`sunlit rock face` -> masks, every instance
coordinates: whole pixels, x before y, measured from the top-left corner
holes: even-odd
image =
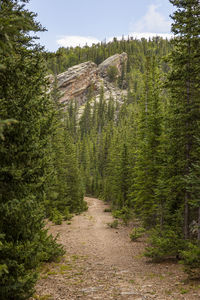
[[[66,72],[62,73],[57,76],[57,82],[60,93],[61,91],[61,96],[60,100],[62,103],[66,103],[73,99],[77,99],[79,104],[82,104],[87,93],[86,92],[88,88],[92,85],[95,85],[99,78],[97,66],[96,64],[90,61],[71,67]]]
[[[115,66],[118,71],[118,76],[122,75],[121,74],[123,65],[127,62],[127,56],[126,52],[121,54],[116,54],[110,57],[103,62],[98,66],[94,63],[90,61],[74,66],[70,68],[66,71],[58,75],[57,76],[57,86],[60,92],[60,102],[67,105],[70,100],[76,100],[79,106],[82,106],[87,101],[90,88],[92,87],[95,98],[98,100],[100,96],[100,92],[102,87],[104,88],[104,96],[106,100],[112,98],[116,101],[123,102],[124,96],[127,92],[119,89],[116,84],[109,82],[108,76],[107,72],[110,66]],[[50,82],[53,87],[53,83],[52,76],[49,76]]]
[[[111,66],[115,66],[116,67],[118,71],[118,75],[120,75],[122,71],[123,65],[125,65],[127,61],[128,57],[126,53],[125,52],[121,54],[116,54],[108,58],[104,61],[98,66],[98,70],[101,77],[108,79],[108,70]]]

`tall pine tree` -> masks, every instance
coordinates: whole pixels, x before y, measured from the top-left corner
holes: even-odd
[[[56,255],[62,252],[53,239],[44,229],[43,194],[45,183],[45,175],[48,171],[48,144],[51,132],[52,106],[51,100],[47,94],[47,86],[45,78],[46,71],[41,49],[29,34],[30,29],[35,32],[42,30],[41,25],[34,20],[35,15],[24,8],[19,1],[1,0],[0,19],[2,31],[0,35],[1,50],[0,55],[0,60],[3,66],[0,70],[0,114],[2,119],[13,119],[18,122],[12,126],[6,127],[4,131],[4,139],[0,141],[0,268],[0,299],[26,299],[33,293],[33,287],[37,277],[34,270],[42,260],[52,260]],[[25,3],[28,1],[20,1]]]
[[[197,139],[199,138],[199,129],[198,125],[200,118],[199,110],[200,104],[199,93],[200,95],[200,59],[199,55],[200,41],[199,37],[200,33],[200,6],[198,0],[169,0],[177,9],[172,17],[173,21],[172,30],[175,36],[173,42],[174,48],[170,56],[171,66],[172,70],[169,75],[168,84],[170,91],[170,105],[169,128],[168,132],[170,141],[169,164],[170,171],[169,176],[169,195],[171,210],[179,214],[181,210],[184,216],[183,229],[185,239],[189,238],[190,209],[191,205],[192,194],[189,187],[191,182],[186,183],[183,179],[188,177],[193,170],[193,166],[198,160],[199,155]]]

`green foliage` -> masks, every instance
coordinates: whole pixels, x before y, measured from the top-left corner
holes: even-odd
[[[116,82],[117,76],[118,78],[118,72],[119,74],[117,67],[115,66],[110,66],[107,70],[108,77],[111,82]]]
[[[184,268],[190,279],[199,279],[200,277],[200,248],[199,244],[197,244],[189,243],[186,250],[180,251],[181,261],[180,261],[184,266]]]
[[[55,216],[54,220],[57,224],[61,222],[61,217],[58,215],[65,215],[64,210],[68,207],[70,213],[72,212],[79,213],[85,209],[85,204],[83,198],[83,188],[77,159],[77,155],[73,140],[75,132],[72,128],[75,124],[74,120],[74,110],[76,110],[75,104],[71,103],[67,114],[59,103],[59,94],[57,91],[57,87],[55,86],[52,93],[52,97],[54,101],[54,107],[55,111],[53,121],[53,132],[50,143],[51,147],[51,155],[50,159],[51,163],[51,171],[48,179],[45,199],[45,206],[47,217],[48,217],[53,213]]]
[[[67,115],[62,114],[56,121],[57,130],[50,142],[53,154],[51,160],[54,169],[48,173],[52,175],[52,183],[48,182],[46,190],[47,203],[46,208],[47,213],[55,208],[62,214],[65,208],[69,206],[69,213],[78,212],[84,209],[83,193],[100,197],[116,209],[113,215],[127,223],[133,213],[137,215],[147,229],[154,228],[150,242],[151,246],[146,249],[146,256],[156,261],[177,256],[182,252],[186,265],[193,265],[198,268],[198,249],[192,246],[187,249],[185,240],[200,239],[199,164],[200,117],[199,110],[200,81],[199,30],[199,1],[169,0],[177,8],[172,17],[173,21],[172,28],[175,38],[170,41],[159,38],[135,40],[131,38],[126,41],[119,41],[115,38],[112,42],[95,45],[91,47],[61,48],[54,54],[50,54],[47,60],[49,71],[55,73],[64,71],[71,66],[89,60],[93,61],[98,64],[110,56],[125,51],[128,55],[127,64],[122,66],[121,76],[118,76],[116,68],[112,67],[107,71],[111,81],[116,82],[117,76],[119,88],[127,88],[128,92],[122,105],[112,99],[106,102],[102,86],[100,99],[96,100],[92,88],[88,95],[88,100],[84,107],[84,112],[79,120],[77,103],[71,102],[67,109]],[[131,238],[136,240],[141,233],[139,229],[135,229],[131,234]],[[192,231],[189,225],[194,221],[198,230]],[[11,118],[6,114],[3,119]],[[15,175],[20,176],[18,169]],[[65,126],[59,119],[64,120]],[[189,259],[191,250],[191,262]]]
[[[111,208],[106,208],[105,207],[104,212],[112,212]]]
[[[0,267],[0,277],[4,276],[2,275],[8,273],[8,269],[6,264],[1,264]]]
[[[113,222],[109,223],[106,224],[111,228],[117,229],[119,224],[118,220],[114,220]]]
[[[64,210],[63,217],[64,215],[64,220],[68,221],[72,219],[73,215],[71,213],[70,215],[69,208],[70,207],[66,207]]]
[[[55,208],[53,210],[52,208],[50,220],[56,225],[61,225],[62,223],[63,217],[61,213]]]
[[[56,240],[52,236],[48,236],[46,230],[44,230],[39,232],[37,236],[34,237],[34,239],[23,244],[18,241],[17,243],[11,242],[13,241],[8,242],[3,238],[1,239],[0,256],[0,267],[1,265],[0,280],[1,284],[0,295],[1,299],[26,299],[30,297],[34,291],[33,287],[37,279],[37,274],[34,268],[39,265],[40,262],[47,261],[53,261],[59,256],[64,254],[64,251],[62,247],[56,243]]]
[[[159,176],[160,162],[159,150],[160,144],[161,126],[162,114],[160,96],[161,91],[158,76],[159,72],[155,58],[148,56],[146,63],[146,70],[144,76],[144,81],[145,85],[143,94],[138,104],[137,127],[137,150],[132,154],[136,156],[134,168],[132,172],[134,179],[130,194],[133,198],[133,201],[136,213],[141,217],[146,227],[147,226],[154,226],[156,222],[157,207],[160,199],[156,197],[156,193],[155,190],[157,186],[157,181]]]
[[[65,251],[62,245],[57,242],[58,235],[54,238],[50,233],[49,235],[47,230],[43,229],[38,237],[38,242],[40,251],[38,251],[39,261],[42,262],[48,262],[57,261],[57,259],[65,254]]]
[[[191,180],[184,180],[194,173],[193,164],[199,164],[199,152],[198,139],[200,138],[198,125],[200,120],[199,110],[198,112],[200,88],[199,66],[200,60],[197,50],[200,46],[199,31],[199,18],[200,8],[198,0],[187,1],[175,0],[169,0],[177,9],[172,16],[173,22],[172,27],[172,31],[175,35],[173,42],[174,47],[172,52],[169,57],[171,68],[168,77],[167,86],[170,92],[169,104],[168,127],[167,132],[169,140],[168,155],[168,184],[167,188],[168,198],[171,207],[171,211],[182,210],[183,225],[184,235],[185,239],[189,239],[189,227],[190,221],[189,212],[191,209],[193,215],[195,213],[190,204],[194,197],[197,191],[195,191],[197,187],[195,184],[191,193]]]
[[[126,65],[122,69],[122,75],[120,79],[120,87],[122,86],[124,78],[126,80],[125,75],[127,71],[128,75],[132,70],[138,70],[143,73],[145,68],[145,57],[148,51],[153,52],[157,55],[159,59],[164,56],[168,54],[172,47],[171,42],[167,40],[160,37],[156,37],[149,40],[144,39],[139,40],[131,38],[127,41],[123,39],[119,40],[115,38],[111,42],[107,43],[101,43],[91,46],[93,47],[84,46],[86,47],[64,48],[65,47],[60,48],[54,53],[48,53],[47,57],[47,61],[49,72],[56,74],[66,71],[70,67],[90,60],[94,62],[98,65],[99,64],[112,55],[125,52],[128,54],[128,61]],[[162,62],[162,68],[164,72],[167,72],[169,68],[166,62]]]
[[[145,256],[150,258],[155,262],[159,262],[166,259],[171,258],[175,258],[179,255],[180,251],[184,249],[186,245],[186,243],[182,238],[180,234],[181,233],[177,233],[172,229],[168,228],[162,230],[158,229],[152,229],[149,243],[150,241],[150,246],[147,247],[145,252]]]
[[[5,120],[1,120],[0,118],[0,139],[3,139],[4,141],[4,137],[3,133],[4,129],[6,126],[10,126],[12,124],[16,124],[17,122],[17,121],[12,119],[8,120],[10,119]]]
[[[122,219],[125,224],[127,225],[128,221],[131,219],[132,215],[131,209],[127,207],[123,207],[122,209],[118,210],[114,210],[112,213],[113,217],[114,217],[118,219]]]
[[[129,236],[130,236],[131,241],[137,241],[141,236],[142,238],[142,236],[145,232],[145,228],[141,227],[137,227],[133,228]]]
[[[0,133],[0,212],[0,299],[27,299],[32,295],[37,276],[36,269],[42,261],[49,261],[64,253],[62,247],[57,244],[55,239],[44,230],[44,197],[51,172],[51,135],[53,131],[52,122],[54,110],[51,98],[47,93],[46,69],[41,47],[36,44],[30,35],[30,31],[38,32],[43,30],[40,24],[34,20],[35,14],[27,11],[22,4],[28,1],[18,1],[5,0],[1,1],[0,16],[1,29],[0,40],[0,59],[1,63],[0,72],[0,110],[1,114]]]
[[[87,211],[88,210],[88,206],[86,201],[83,201],[81,204],[81,212]]]

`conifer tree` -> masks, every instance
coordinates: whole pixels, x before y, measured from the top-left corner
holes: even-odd
[[[200,25],[199,21],[200,7],[198,0],[169,0],[177,9],[173,15],[172,31],[175,35],[173,42],[173,48],[170,55],[171,71],[169,72],[167,84],[170,93],[165,117],[162,138],[165,143],[161,148],[161,158],[162,164],[157,191],[157,195],[163,199],[164,209],[165,213],[161,228],[157,233],[153,235],[152,246],[148,249],[147,256],[161,258],[173,255],[182,255],[186,267],[199,268],[199,246],[185,241],[195,237],[191,235],[190,226],[194,223],[199,224],[198,212],[197,209],[199,206],[199,188],[197,182],[197,178],[199,170],[199,108],[200,82],[199,78],[200,70],[200,60],[198,51],[200,44],[199,33],[200,35]],[[200,235],[197,231],[196,238]]]
[[[83,137],[85,135],[89,134],[91,129],[91,107],[89,99],[88,99],[85,105],[85,108],[80,120],[79,125],[80,123],[81,136]]]
[[[48,145],[52,128],[51,123],[53,110],[52,103],[47,93],[47,83],[45,79],[46,71],[41,49],[29,34],[29,30],[36,31],[42,30],[41,25],[34,20],[35,15],[27,10],[17,1],[1,0],[0,19],[2,31],[0,37],[1,46],[0,57],[3,67],[0,71],[0,112],[2,119],[13,119],[18,122],[13,126],[6,127],[4,131],[4,139],[0,141],[0,248],[0,299],[27,299],[33,293],[33,287],[37,277],[34,270],[41,261],[47,261],[52,259],[57,255],[63,253],[62,249],[57,245],[51,236],[48,237],[44,225],[43,194],[45,187],[46,173],[48,173]],[[28,1],[20,1],[24,3]]]
[[[161,132],[161,122],[160,99],[159,94],[160,90],[158,76],[158,72],[155,63],[155,58],[148,57],[147,61],[145,77],[145,88],[144,93],[138,104],[139,108],[137,140],[137,149],[135,155],[135,165],[132,176],[134,177],[133,191],[132,192],[133,201],[136,212],[142,217],[147,226],[156,225],[151,222],[155,222],[157,217],[157,204],[155,192],[155,189],[157,185],[159,164],[158,157],[158,152],[159,140]]]
[[[172,70],[169,76],[168,86],[171,92],[170,111],[170,126],[169,130],[170,144],[170,155],[171,159],[169,167],[171,171],[170,175],[171,179],[169,185],[169,196],[174,210],[178,212],[183,210],[184,220],[183,230],[185,239],[189,239],[189,226],[190,218],[189,214],[192,195],[188,187],[183,178],[193,172],[193,166],[197,161],[199,156],[197,142],[196,142],[199,137],[198,123],[200,117],[199,113],[200,73],[200,60],[198,50],[200,46],[200,38],[199,40],[200,28],[199,18],[200,14],[200,6],[198,0],[169,0],[177,9],[172,17],[174,22],[172,25],[172,32],[176,35],[173,41],[174,49],[170,55],[171,61],[171,66]]]

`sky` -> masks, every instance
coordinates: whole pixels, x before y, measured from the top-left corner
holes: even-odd
[[[51,51],[55,51],[60,47],[80,46],[91,45],[103,41],[109,41],[116,37],[120,39],[124,34],[124,37],[131,36],[138,38],[144,37],[148,38],[157,35],[165,37],[170,37],[171,21],[169,15],[173,13],[174,9],[168,0],[30,0],[29,4],[26,5],[28,9],[38,14],[37,19],[48,31],[38,34],[40,38],[40,43],[45,46],[46,50]]]

